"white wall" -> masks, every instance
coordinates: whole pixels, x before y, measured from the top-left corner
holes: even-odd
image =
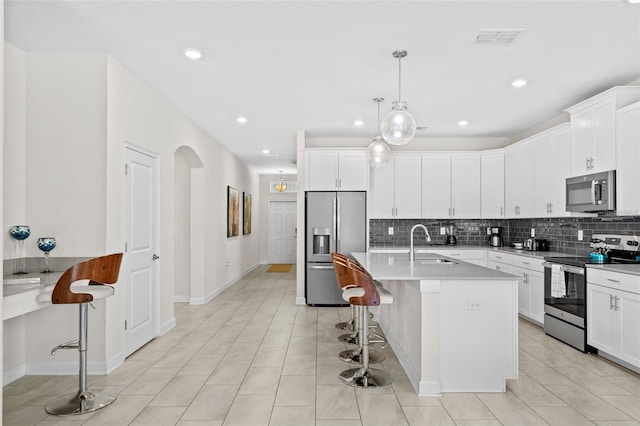
[[[3,223],[3,197],[2,189],[4,184],[3,175],[4,166],[3,163],[4,136],[4,38],[3,42],[0,46],[0,223]],[[0,33],[4,34],[4,0],[0,0]],[[3,360],[3,354],[4,348],[3,344],[4,340],[4,336],[3,332],[0,332],[0,360]],[[2,399],[3,394],[0,388],[0,412],[3,412],[3,406]],[[0,245],[0,258],[4,258],[3,247]],[[0,384],[3,383],[3,374],[0,370]],[[3,274],[3,266],[0,262],[0,275]],[[3,314],[2,306],[0,306],[0,317]],[[3,296],[3,289],[0,289],[0,296]]]
[[[188,301],[190,296],[190,221],[189,208],[191,204],[191,196],[190,192],[191,184],[191,169],[187,160],[184,155],[175,155],[175,195],[176,193],[174,234],[175,246],[175,255],[174,262],[175,266],[174,277],[174,296],[176,301]]]
[[[280,174],[275,175],[260,175],[260,196],[261,204],[259,207],[262,213],[259,217],[260,241],[260,262],[264,264],[268,263],[269,259],[269,251],[268,206],[270,201],[297,201],[297,194],[289,192],[281,193],[270,193],[270,182],[279,180]],[[297,177],[294,175],[282,175],[283,180],[296,181]]]
[[[9,139],[4,150],[15,158],[4,171],[6,185],[3,230],[12,225],[26,223],[32,227],[32,236],[27,242],[27,256],[43,256],[35,246],[37,236],[54,236],[60,241],[52,256],[91,256],[123,251],[123,213],[124,145],[128,143],[157,154],[159,164],[159,224],[160,330],[165,331],[174,324],[173,305],[174,298],[175,206],[186,198],[182,193],[176,195],[184,186],[175,182],[176,149],[188,145],[202,160],[204,225],[201,230],[206,242],[205,260],[207,277],[203,291],[205,298],[214,296],[259,262],[260,208],[259,177],[219,143],[205,133],[167,102],[151,87],[106,55],[61,55],[25,53],[8,44],[6,69],[12,85],[6,100],[11,125],[7,132]],[[28,342],[15,342],[18,346],[7,358],[12,365],[3,365],[3,370],[30,363],[37,368],[51,368],[50,341],[57,343],[74,338],[77,327],[77,307],[54,306],[11,322],[9,335],[36,337]],[[101,363],[112,367],[123,359],[124,291],[118,291],[90,314],[89,362]],[[226,239],[226,185],[253,194],[254,209],[251,235]],[[55,308],[55,320],[64,338],[50,332],[42,339],[37,338]],[[56,355],[55,361],[77,359],[77,355],[68,351]],[[13,244],[4,231],[3,248],[13,250]]]

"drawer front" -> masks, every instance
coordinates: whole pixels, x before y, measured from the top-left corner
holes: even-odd
[[[542,259],[534,258],[526,256],[522,256],[514,255],[513,258],[513,265],[518,267],[535,271],[543,273],[544,272],[544,268],[542,264],[545,261]]]
[[[505,263],[511,265],[513,261],[513,255],[507,254],[501,252],[493,251],[488,251],[487,256],[488,261],[492,261],[501,263]]]
[[[590,283],[624,291],[637,294],[640,294],[640,276],[619,273],[593,268],[587,268],[587,282]]]

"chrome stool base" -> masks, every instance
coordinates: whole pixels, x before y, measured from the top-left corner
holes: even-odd
[[[339,358],[343,361],[348,362],[352,362],[362,364],[361,357],[362,352],[361,348],[357,348],[353,350],[346,350],[339,353]],[[369,363],[372,364],[379,363],[384,361],[385,357],[381,352],[369,350]]]
[[[339,376],[340,381],[343,383],[353,387],[370,388],[386,386],[392,384],[392,379],[389,373],[383,370],[367,368],[356,368],[343,371]]]
[[[352,331],[353,329],[353,323],[352,321],[348,321],[346,322],[342,322],[335,324],[335,328],[340,329],[344,331]]]
[[[115,401],[117,396],[105,391],[87,391],[85,395],[80,395],[77,393],[63,397],[57,398],[48,403],[46,407],[46,412],[50,414],[60,416],[85,414],[86,413],[95,411],[108,405]]]

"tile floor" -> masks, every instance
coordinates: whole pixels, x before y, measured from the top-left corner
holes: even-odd
[[[295,267],[290,273],[267,273],[262,265],[206,305],[175,304],[177,327],[139,350],[111,375],[90,377],[91,387],[108,389],[119,394],[117,401],[106,409],[80,417],[60,418],[47,415],[43,408],[46,402],[60,392],[72,392],[78,380],[75,376],[26,376],[4,387],[3,425],[243,425],[345,425],[538,425],[640,425],[640,376],[592,355],[585,355],[544,335],[541,329],[524,321],[520,321],[520,379],[509,382],[507,393],[447,394],[439,398],[417,397],[390,349],[385,351],[387,359],[382,366],[394,376],[393,386],[372,390],[354,389],[338,383],[337,374],[347,367],[336,355],[346,347],[335,339],[340,333],[333,325],[350,314],[348,308],[313,308],[295,305]]]

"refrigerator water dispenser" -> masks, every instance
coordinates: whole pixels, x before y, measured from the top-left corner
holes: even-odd
[[[330,229],[326,228],[313,228],[312,232],[313,234],[313,255],[324,254],[330,254]]]

